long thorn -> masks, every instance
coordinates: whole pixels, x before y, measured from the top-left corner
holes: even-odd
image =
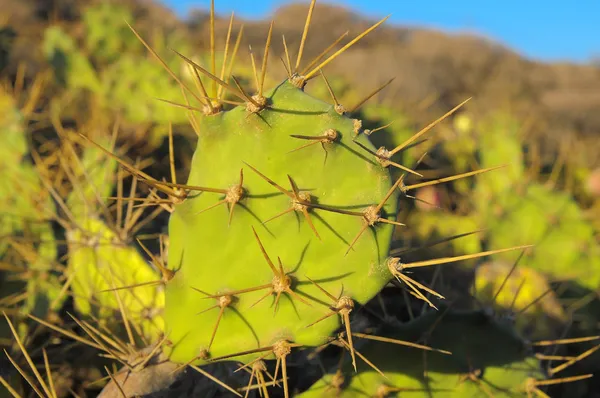
[[[533,245],[526,245],[524,246],[520,246],[509,248],[486,251],[478,253],[451,257],[447,257],[404,264],[400,265],[403,269],[410,268],[423,267],[432,265],[445,264],[465,260],[487,256],[501,253],[521,249],[525,249],[533,247]]]
[[[239,30],[238,34],[234,48],[230,64],[229,64],[226,77],[223,81],[227,81],[230,79],[233,68],[238,50],[241,43],[241,39],[243,34],[244,26],[245,25],[242,25]],[[223,86],[219,86],[218,97],[218,98],[222,98],[223,92]]]
[[[353,107],[347,112],[352,113],[356,112],[362,105],[363,105],[373,97],[376,95],[395,80],[395,77],[394,77],[379,87],[362,100]]]
[[[297,72],[300,64],[304,49],[308,32],[314,9],[317,0],[312,0],[309,9],[304,28],[297,57],[294,72]]]
[[[51,397],[52,395],[49,389],[41,375],[38,371],[29,354],[25,348],[19,336],[10,319],[3,310],[3,314],[15,339],[16,342],[26,360],[33,372],[36,378],[40,384],[44,392],[47,396]]]
[[[264,247],[261,242],[255,229],[252,226],[253,233],[260,248],[261,252],[266,260],[274,275],[278,275],[278,272],[275,267],[273,263],[269,257]]]
[[[371,335],[360,333],[353,333],[354,336],[361,338],[382,342],[411,347],[420,349],[428,351],[432,351],[437,352],[448,355],[453,355],[450,351],[440,349],[436,349],[428,346],[418,344],[400,340],[396,339],[378,336]]]
[[[436,185],[442,183],[451,181],[475,175],[481,174],[501,168],[506,167],[506,165],[497,166],[478,170],[460,174],[443,178],[437,179],[432,180],[420,183],[409,185],[402,187],[402,191],[406,191],[423,187],[432,185]]]
[[[216,75],[216,59],[215,36],[215,7],[214,0],[211,0],[210,17],[210,41],[211,63],[211,71],[212,75]],[[212,89],[213,93],[213,97],[217,95],[217,89],[215,81],[213,81]]]
[[[179,85],[184,88],[192,95],[201,103],[204,103],[200,98],[199,99],[193,90],[192,90],[179,79],[162,58],[157,54],[155,50],[150,47],[147,43],[137,32],[129,23],[125,22],[135,35],[140,41],[152,54],[162,65],[164,67],[174,80],[176,80]]]
[[[127,398],[128,397],[125,393],[120,384],[115,378],[106,365],[104,368],[106,372],[110,378],[113,383],[117,388],[121,397],[123,398]]]
[[[332,61],[354,44],[386,21],[391,16],[387,16],[381,20],[371,27],[366,30],[333,54],[320,64],[304,76],[305,80],[309,79],[309,78],[317,73],[321,69]]]
[[[258,93],[261,98],[263,94],[263,90],[265,82],[267,67],[268,58],[270,46],[272,35],[274,21],[271,22],[268,33],[267,41],[265,47],[262,66],[261,71],[261,77],[259,89]]]
[[[301,71],[300,75],[303,75],[318,62],[332,49],[344,39],[349,33],[349,31],[347,31],[340,36],[329,46],[324,50],[312,61]]]
[[[245,101],[247,100],[243,93],[225,82],[212,74],[205,69],[200,66],[190,59],[173,49],[171,50],[189,64],[204,74],[212,80],[223,87],[225,89],[229,90],[233,94],[239,98]]]
[[[229,47],[231,36],[233,26],[234,16],[234,12],[232,12],[230,19],[225,45],[223,62],[221,68],[220,74],[219,76],[221,80],[225,80],[225,75],[227,59],[229,50]],[[217,91],[217,98],[219,98],[219,91]]]
[[[400,151],[409,145],[442,121],[452,114],[465,104],[473,98],[470,97],[433,122],[428,125],[410,138],[406,141],[395,148],[391,152],[390,150],[390,155],[394,155],[396,153]]]
[[[288,73],[288,78],[291,78],[292,76],[292,72],[291,67],[292,69],[291,62],[287,44],[285,37],[285,35],[282,35],[283,46],[284,48],[284,52],[287,64],[286,68]]]

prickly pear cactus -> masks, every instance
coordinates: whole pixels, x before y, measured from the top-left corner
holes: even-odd
[[[0,275],[0,285],[5,298],[24,290],[27,294],[21,295],[21,300],[7,300],[8,306],[14,306],[19,315],[33,314],[39,317],[46,317],[50,311],[59,308],[65,297],[60,294],[59,273],[56,268],[57,249],[54,234],[50,220],[53,213],[53,204],[49,194],[44,188],[39,171],[26,156],[30,153],[27,141],[26,121],[11,95],[0,89],[0,106],[3,110],[0,120],[0,133],[7,141],[0,149],[0,171],[4,177],[0,181],[0,258],[1,262],[12,266],[4,267]],[[18,328],[20,335],[24,336],[28,329],[24,324],[19,323]]]
[[[473,192],[479,199],[473,202],[480,214],[491,213],[500,208],[505,208],[510,206],[509,202],[514,202],[514,198],[522,195],[515,195],[515,190],[525,182],[525,168],[522,139],[519,128],[519,123],[516,119],[502,113],[491,115],[480,122],[480,131],[479,138],[480,142],[478,146],[479,163],[483,168],[502,164],[506,166],[492,178],[488,175],[481,175]],[[519,189],[516,193],[522,194]]]
[[[600,284],[600,273],[595,272],[600,265],[600,247],[595,237],[594,228],[588,223],[579,207],[568,194],[557,192],[538,184],[529,184],[526,189],[523,196],[511,198],[499,217],[494,217],[490,214],[486,219],[492,231],[489,236],[489,245],[495,248],[510,242],[528,240],[536,245],[531,254],[525,257],[522,264],[550,274],[557,278],[576,278],[582,286],[595,290]],[[501,254],[497,258],[504,258]]]
[[[100,93],[102,89],[97,74],[89,60],[77,47],[75,40],[59,26],[50,26],[45,31],[42,46],[45,55],[53,69],[55,74],[55,78],[58,83],[72,90],[89,90],[94,93]]]
[[[115,234],[100,220],[89,218],[82,223],[83,233],[75,229],[68,233],[69,249],[70,253],[67,274],[73,277],[72,288],[76,310],[84,317],[95,317],[116,332],[123,323],[121,305],[127,316],[134,320],[142,336],[152,341],[157,339],[163,330],[161,311],[164,305],[164,294],[162,289],[153,284],[159,277],[158,271],[153,269],[134,247],[123,244]]]
[[[366,396],[379,398],[404,396],[447,397],[526,397],[533,392],[527,390],[532,380],[545,378],[539,362],[532,354],[527,345],[511,328],[496,321],[483,312],[462,312],[445,309],[438,312],[430,312],[407,324],[379,332],[378,336],[408,342],[418,341],[437,351],[426,351],[404,345],[370,341],[358,347],[358,351],[378,368],[373,368],[364,362],[360,363],[357,374],[350,366],[335,370],[324,377],[304,393],[297,396],[302,398],[331,396],[344,397]]]
[[[414,216],[412,221],[417,235],[433,240],[443,239],[452,236],[467,235],[451,241],[452,248],[458,253],[467,253],[469,254],[481,252],[482,248],[481,236],[477,234],[466,235],[481,228],[479,220],[475,217],[444,213],[443,210],[433,209],[434,210],[421,211]]]
[[[478,138],[477,155],[483,168],[505,163],[506,167],[496,172],[477,176],[475,185],[462,203],[461,214],[440,211],[420,212],[415,214],[411,222],[419,226],[417,230],[421,237],[442,235],[460,228],[474,230],[485,229],[482,233],[469,236],[470,245],[464,237],[452,243],[456,251],[477,252],[484,245],[492,250],[519,242],[535,245],[519,260],[518,265],[527,276],[526,281],[514,280],[521,272],[511,275],[495,276],[484,268],[478,270],[476,283],[479,287],[488,286],[499,288],[507,277],[518,285],[523,283],[517,301],[535,313],[535,308],[528,307],[526,301],[533,302],[540,296],[545,295],[545,299],[555,303],[529,321],[539,329],[533,331],[533,335],[550,331],[548,319],[563,319],[561,307],[556,305],[556,293],[550,289],[550,282],[571,280],[581,288],[593,291],[600,287],[600,273],[596,272],[600,264],[600,249],[593,224],[586,217],[583,210],[571,195],[535,181],[527,181],[522,145],[517,121],[501,112],[479,122],[480,130],[476,132]],[[494,260],[511,264],[515,257],[500,253],[490,257]],[[504,301],[507,310],[513,300]],[[544,283],[534,283],[539,279]],[[542,284],[548,289],[541,289]]]
[[[131,33],[125,21],[133,21],[133,16],[131,10],[127,7],[109,3],[100,3],[86,8],[82,16],[85,33],[85,45],[90,51],[94,58],[104,64],[108,64],[114,62],[124,54],[135,52],[139,52],[144,48],[141,44]]]
[[[23,259],[9,262],[26,270],[31,280],[25,292],[39,300],[26,303],[28,313],[57,311],[66,294],[71,295],[75,313],[69,312],[86,338],[45,317],[41,325],[95,349],[124,366],[116,373],[105,367],[110,380],[99,396],[142,396],[168,390],[170,395],[195,396],[209,390],[194,385],[181,395],[169,389],[188,388],[178,380],[188,365],[211,381],[211,392],[224,389],[239,396],[257,388],[264,397],[272,386],[282,387],[286,398],[303,388],[302,396],[398,396],[407,393],[432,397],[512,397],[544,394],[537,388],[546,377],[538,361],[559,356],[535,357],[511,324],[493,317],[486,310],[463,312],[446,307],[434,279],[431,288],[408,276],[414,268],[460,261],[465,268],[474,264],[465,260],[511,251],[541,235],[542,218],[533,211],[534,201],[552,209],[557,199],[533,184],[525,189],[526,211],[500,219],[487,205],[496,197],[505,215],[523,205],[504,194],[523,173],[519,166],[481,191],[485,206],[470,205],[482,216],[478,219],[457,215],[445,224],[436,222],[442,198],[433,190],[428,222],[410,222],[418,230],[435,230],[443,236],[464,234],[480,227],[479,220],[496,224],[484,242],[472,235],[462,250],[476,255],[407,261],[397,233],[400,195],[411,198],[411,191],[462,177],[431,180],[415,170],[418,158],[404,151],[422,142],[424,134],[463,104],[415,134],[393,109],[365,104],[347,83],[332,77],[322,90],[304,90],[329,62],[385,21],[380,21],[328,57],[336,42],[302,70],[302,53],[315,1],[311,5],[294,67],[285,48],[287,79],[281,81],[266,73],[273,29],[271,25],[263,54],[233,73],[233,46],[229,28],[224,51],[219,55],[214,36],[214,2],[211,9],[211,54],[190,54],[175,34],[167,41],[178,50],[167,55],[152,49],[134,29],[134,33],[159,62],[152,64],[115,15],[135,15],[108,4],[90,7],[84,17],[86,50],[78,48],[74,40],[55,28],[48,30],[44,48],[67,86],[66,97],[83,92],[97,96],[90,103],[116,111],[131,123],[150,122],[169,126],[169,157],[167,166],[171,182],[149,176],[137,160],[135,166],[113,153],[116,137],[108,141],[102,128],[114,120],[103,112],[78,134],[59,128],[60,148],[45,157],[44,184],[61,208],[47,211],[67,238],[67,253],[56,261],[56,242],[50,239],[54,252],[38,265],[42,253],[14,240],[8,243]],[[533,279],[514,308],[521,311],[550,283],[531,264],[506,283],[502,279],[507,267],[477,267],[474,296],[480,301],[493,294],[495,303],[504,308],[523,278]],[[171,124],[188,119],[199,137],[186,184],[179,184]],[[327,363],[330,344],[339,346],[352,360],[352,367],[339,367],[312,386],[316,368],[306,353],[313,350]],[[518,144],[493,137],[484,138],[484,166],[495,166],[521,150]],[[379,315],[355,316],[383,291],[394,299],[393,311],[387,312],[380,296],[384,324],[371,322]],[[527,215],[536,224],[510,236],[502,223],[520,221]],[[19,164],[26,152],[24,143],[16,141],[10,164]],[[558,306],[555,296],[533,308],[545,315]],[[569,237],[581,242],[589,238],[589,231],[578,224]],[[173,101],[180,106],[164,113],[153,96]],[[167,210],[169,239],[163,247],[164,224],[154,217]],[[160,257],[141,243],[159,235]],[[32,369],[47,396],[54,387]],[[241,362],[250,375],[249,383],[243,372],[229,372]],[[77,136],[90,144],[79,157]],[[576,211],[566,206],[565,220],[576,220]],[[306,375],[287,377],[306,363]],[[48,378],[52,377],[46,351],[42,350]],[[580,357],[569,356],[555,373]],[[573,254],[564,254],[560,261],[575,262]],[[165,49],[160,32],[152,40]],[[352,97],[354,109],[339,104]],[[58,276],[49,271],[58,264],[63,274]],[[178,56],[185,61],[181,69],[174,66]],[[548,261],[547,257],[530,257],[536,262]],[[568,237],[550,239],[557,245]],[[410,293],[422,302],[411,302]],[[390,284],[402,289],[384,289]],[[470,146],[463,152],[473,156]]]
[[[84,151],[81,161],[76,163],[81,168],[75,168],[74,175],[85,183],[78,184],[66,200],[77,225],[67,231],[67,237],[69,253],[67,274],[73,281],[71,287],[73,292],[75,308],[84,317],[95,317],[116,331],[121,322],[122,310],[126,316],[135,319],[142,336],[153,341],[163,330],[161,314],[164,303],[164,291],[154,283],[160,275],[142,256],[138,250],[127,242],[127,237],[121,236],[103,220],[103,210],[107,205],[106,198],[110,196],[116,182],[116,161],[109,158],[97,148],[89,147]]]
[[[507,165],[498,176],[483,175],[478,178],[473,194],[480,200],[474,201],[477,213],[484,226],[489,227],[488,242],[491,248],[497,248],[510,242],[529,242],[536,245],[530,254],[524,257],[521,264],[546,273],[556,279],[575,278],[584,287],[594,290],[600,285],[600,273],[594,272],[600,264],[600,246],[595,236],[596,231],[584,214],[583,210],[569,193],[556,190],[549,186],[534,182],[526,183],[525,166],[521,141],[515,120],[500,114],[483,125],[489,126],[482,138],[480,153],[482,167],[504,161]],[[499,254],[495,258],[506,259],[505,255]],[[484,206],[486,202],[493,205]]]
[[[478,266],[476,270],[472,290],[475,299],[510,319],[514,319],[516,329],[525,331],[526,335],[536,339],[551,336],[556,328],[567,321],[567,315],[556,295],[551,290],[551,286],[543,273],[522,265],[513,269],[513,264],[507,261],[497,260],[487,262]]]
[[[465,172],[470,169],[472,163],[474,162],[476,153],[478,148],[477,141],[475,134],[475,124],[471,115],[467,112],[463,111],[455,116],[451,125],[441,129],[441,134],[442,140],[441,145],[451,164],[456,172]],[[456,190],[462,194],[468,193],[471,188],[470,182],[466,180],[458,180],[454,185]]]
[[[159,101],[160,99],[183,104],[180,86],[171,80],[161,67],[148,59],[139,40],[134,36],[125,21],[134,22],[131,13],[126,7],[103,3],[85,8],[83,15],[83,28],[85,32],[85,45],[80,48],[74,38],[58,26],[52,26],[46,29],[43,46],[45,54],[53,67],[57,81],[70,90],[66,94],[73,95],[84,89],[90,91],[95,106],[122,115],[126,122],[137,124],[151,122],[163,125],[170,123],[179,124],[187,122],[187,113],[181,108]],[[179,32],[166,32],[158,29],[154,35],[155,42],[162,45],[157,49],[164,54],[167,64],[173,67],[176,56],[171,52],[165,52],[164,40],[181,51],[186,51],[188,44]]]
[[[26,157],[29,152],[25,122],[13,99],[8,93],[0,90],[0,107],[4,110],[0,118],[0,131],[7,141],[0,149],[0,169],[4,177],[0,181],[0,203],[2,210],[0,226],[0,234],[4,237],[19,233],[28,233],[28,241],[39,239],[39,250],[43,258],[40,262],[40,267],[48,267],[41,264],[55,258],[56,250],[53,240],[53,233],[50,225],[47,221],[52,213],[52,204],[48,193],[44,189],[39,174],[35,167]],[[7,239],[1,239],[0,244],[0,256],[5,251],[8,244]]]
[[[322,305],[336,305],[315,284],[339,298],[340,294],[360,303],[368,301],[392,278],[386,264],[393,226],[380,221],[394,218],[397,197],[388,170],[357,152],[355,140],[368,148],[375,149],[364,134],[356,137],[352,120],[336,113],[332,106],[309,96],[286,80],[264,96],[269,105],[258,114],[241,107],[203,119],[199,140],[188,182],[190,186],[212,187],[223,190],[222,194],[207,192],[191,196],[177,206],[170,219],[169,234],[172,242],[168,261],[176,268],[176,277],[167,285],[165,314],[169,337],[174,343],[172,360],[188,362],[207,349],[214,358],[269,346],[281,340],[312,346],[320,344],[339,326],[339,318],[332,317],[308,328],[328,311]],[[322,137],[325,143],[290,152],[307,142],[290,135]]]
[[[143,123],[151,120],[164,126],[170,122],[176,124],[181,124],[186,121],[186,112],[180,108],[159,100],[166,100],[177,103],[182,102],[181,95],[181,89],[166,76],[161,66],[154,63],[141,61],[139,55],[125,54],[119,57],[118,61],[106,67],[102,76],[103,89],[106,100],[114,108],[125,115],[128,121],[132,123]]]

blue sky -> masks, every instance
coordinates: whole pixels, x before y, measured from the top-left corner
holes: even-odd
[[[427,27],[450,31],[466,31],[479,33],[496,40],[533,59],[553,61],[558,60],[585,62],[593,57],[600,58],[600,0],[580,0],[571,2],[555,0],[494,0],[483,1],[467,0],[409,1],[401,0],[319,0],[319,2],[340,4],[373,18],[381,18],[389,14],[393,14],[387,24]],[[292,2],[290,0],[215,0],[217,13],[226,15],[234,11],[238,17],[251,19],[267,17],[276,7]],[[183,18],[190,8],[209,8],[210,0],[162,0],[163,3],[175,10]]]

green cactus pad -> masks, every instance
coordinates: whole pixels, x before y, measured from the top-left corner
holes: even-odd
[[[166,289],[166,331],[173,343],[172,360],[180,362],[190,361],[208,347],[219,312],[218,307],[199,314],[216,304],[214,298],[208,299],[193,287],[213,296],[270,284],[274,277],[251,230],[254,226],[271,260],[276,264],[280,257],[285,273],[291,273],[294,280],[292,289],[302,300],[284,292],[275,313],[273,294],[251,308],[254,303],[270,292],[269,288],[236,295],[234,303],[224,309],[210,353],[213,358],[268,346],[281,339],[307,346],[322,344],[341,323],[337,315],[306,328],[331,310],[326,307],[336,304],[306,278],[312,279],[334,296],[345,295],[360,303],[368,301],[392,278],[386,264],[393,226],[380,222],[367,229],[345,257],[352,241],[365,224],[363,217],[309,207],[308,213],[321,239],[317,237],[301,212],[292,211],[262,225],[266,221],[291,207],[291,199],[271,185],[254,171],[251,166],[286,190],[291,191],[288,174],[301,192],[310,192],[312,202],[359,213],[383,201],[393,185],[389,172],[352,140],[355,139],[368,149],[375,150],[364,135],[356,137],[353,120],[335,113],[333,106],[309,96],[286,81],[267,94],[271,105],[258,114],[252,114],[240,107],[224,113],[204,118],[188,184],[198,186],[226,189],[239,183],[242,168],[247,198],[236,204],[230,226],[228,208],[223,204],[201,212],[223,200],[223,195],[207,192],[192,195],[176,208],[170,219],[169,232],[170,237],[169,264],[177,273]],[[329,129],[335,129],[339,137],[334,142],[314,145],[292,152],[308,142],[289,135],[319,136]],[[380,216],[392,220],[396,210],[397,194],[393,193],[384,206]]]
[[[359,359],[358,374],[349,366],[341,371],[346,382],[336,390],[332,385],[332,374],[327,375],[298,397],[305,398],[330,396],[347,397],[363,396],[368,397],[446,397],[450,398],[467,397],[527,397],[526,386],[529,378],[540,379],[544,377],[538,360],[528,354],[528,347],[511,328],[495,321],[483,312],[464,312],[442,310],[426,314],[416,320],[397,328],[377,333],[377,335],[410,342],[420,342],[433,348],[450,351],[452,355],[425,351],[415,348],[381,342],[371,341],[356,349],[386,375],[387,379]]]
[[[182,124],[187,121],[187,112],[181,108],[163,102],[158,99],[181,103],[181,88],[166,75],[161,65],[145,60],[141,60],[140,56],[123,54],[118,61],[110,65],[104,70],[102,83],[105,97],[110,106],[122,112],[129,122],[136,123],[143,123],[151,120],[157,123],[164,124],[171,122],[177,124]]]
[[[116,182],[116,178],[117,164],[116,160],[107,157],[105,153],[95,146],[89,146],[84,149],[80,161],[75,161],[72,167],[76,185],[68,196],[66,203],[71,213],[76,220],[84,220],[90,216],[96,216],[100,211],[101,206],[105,206]],[[110,147],[110,141],[105,137],[97,139],[104,147]]]
[[[544,275],[538,271],[521,265],[511,271],[513,264],[505,261],[491,261],[477,266],[473,289],[473,295],[479,302],[492,305],[495,310],[517,312],[515,328],[531,338],[540,339],[553,337],[557,325],[566,322],[567,317],[554,291],[550,291],[550,285]]]
[[[99,94],[102,90],[101,83],[92,65],[83,52],[77,48],[75,40],[70,36],[59,26],[51,26],[44,31],[44,40],[42,45],[44,53],[54,70],[56,80],[61,84],[73,90],[86,89]]]
[[[418,225],[417,231],[419,236],[427,239],[431,235],[448,235],[456,225],[473,224],[473,229],[485,228],[485,233],[471,238],[485,237],[480,244],[491,250],[526,244],[535,245],[522,259],[518,265],[540,273],[551,282],[572,279],[582,287],[595,291],[600,285],[600,247],[595,236],[596,232],[593,224],[585,215],[584,210],[571,195],[534,181],[526,181],[525,165],[518,121],[504,113],[498,112],[478,123],[479,132],[475,133],[479,137],[477,150],[482,168],[506,164],[506,167],[493,173],[487,173],[477,176],[475,188],[471,188],[461,204],[463,208],[470,209],[470,215],[445,214],[441,212],[418,213],[411,218],[411,225]],[[491,258],[512,263],[515,255],[508,253],[498,253]],[[463,239],[455,241],[455,248],[463,252],[472,253],[476,246],[461,246]],[[452,156],[456,155],[446,149],[447,155]]]
[[[124,54],[139,51],[143,49],[142,44],[132,35],[125,21],[133,21],[133,16],[131,10],[126,7],[108,3],[102,3],[95,6],[87,7],[82,17],[86,33],[85,37],[86,47],[97,60],[106,63],[114,61],[118,59]]]
[[[0,133],[5,137],[7,142],[0,149],[0,172],[3,177],[0,182],[0,236],[6,237],[21,233],[26,233],[28,238],[35,242],[38,250],[37,261],[30,263],[29,267],[39,270],[47,270],[49,266],[48,262],[55,259],[57,254],[52,227],[48,221],[53,211],[53,205],[48,192],[44,189],[37,170],[25,157],[29,151],[23,117],[12,98],[0,88],[0,108],[4,110],[0,118]],[[4,254],[8,245],[8,241],[0,238],[0,259]]]
[[[411,214],[410,221],[410,225],[413,226],[418,236],[425,237],[429,240],[433,241],[451,236],[456,236],[477,231],[480,227],[478,220],[474,217],[457,215],[435,211],[429,212],[421,211]],[[466,254],[474,254],[482,251],[481,238],[475,234],[462,237],[451,241],[452,247],[457,253]]]
[[[600,248],[594,235],[594,228],[585,218],[577,203],[566,193],[557,192],[539,184],[529,184],[522,197],[512,197],[503,210],[502,218],[490,214],[485,215],[490,228],[489,241],[491,249],[505,247],[516,242],[534,244],[533,252],[523,258],[522,264],[550,275],[555,279],[575,278],[583,286],[593,290],[600,286],[600,273],[595,270],[600,269]],[[500,254],[494,258],[508,259],[506,255]]]
[[[0,107],[3,111],[0,115],[0,128],[2,131],[4,143],[0,149],[0,164],[4,165],[8,165],[20,162],[22,157],[27,153],[27,143],[23,127],[23,117],[17,108],[14,100],[9,94],[5,92],[3,88],[0,88]]]
[[[72,288],[75,306],[79,314],[86,316],[93,316],[109,324],[112,331],[122,324],[119,305],[115,292],[107,290],[147,283],[148,285],[116,291],[127,313],[127,317],[140,327],[144,337],[154,340],[160,335],[163,329],[163,321],[160,313],[164,305],[164,292],[162,287],[149,284],[160,279],[157,271],[153,270],[135,248],[122,244],[114,232],[109,229],[102,221],[90,217],[81,222],[82,231],[76,229],[68,231],[67,237],[69,244],[69,256],[67,274],[73,277]]]
[[[485,195],[482,191],[477,203],[484,208],[490,204],[485,200],[495,195],[499,195],[512,189],[518,183],[523,181],[525,174],[525,169],[522,144],[519,134],[520,125],[518,120],[499,112],[481,122],[478,147],[481,159],[481,167],[486,168],[504,164],[508,165],[501,172],[480,176],[478,181],[486,183],[479,185],[486,188]],[[513,191],[511,196],[515,196]]]

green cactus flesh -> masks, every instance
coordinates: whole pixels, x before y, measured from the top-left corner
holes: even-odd
[[[430,312],[407,324],[377,334],[381,336],[411,342],[418,341],[433,348],[450,351],[451,355],[435,352],[430,352],[411,347],[369,340],[364,346],[357,345],[358,351],[382,372],[386,378],[365,363],[359,360],[357,374],[350,365],[341,369],[345,382],[336,388],[332,381],[334,373],[327,374],[299,397],[304,398],[331,396],[346,397],[364,396],[369,397],[417,396],[453,397],[527,397],[528,380],[544,378],[538,359],[529,355],[527,345],[510,327],[494,320],[483,312],[464,312],[440,310]]]
[[[23,128],[23,117],[15,105],[15,101],[4,89],[0,88],[0,107],[3,111],[0,115],[0,126],[5,142],[0,149],[0,163],[3,167],[20,162],[22,157],[27,153],[27,143]]]
[[[140,56],[125,54],[103,71],[102,80],[104,95],[111,107],[118,108],[126,117],[129,122],[140,123],[151,120],[157,123],[166,124],[171,123],[182,124],[187,121],[186,112],[180,108],[155,99],[157,98],[173,102],[180,102],[181,88],[166,75],[161,65],[140,59]]]
[[[114,316],[120,314],[120,300],[127,317],[135,321],[144,337],[157,337],[162,330],[162,320],[159,315],[164,305],[164,291],[153,283],[160,278],[135,248],[128,245],[99,217],[101,206],[107,206],[104,202],[114,188],[116,177],[117,163],[114,159],[106,158],[106,154],[94,145],[86,148],[73,173],[79,181],[67,199],[67,204],[79,228],[73,228],[66,232],[69,245],[69,256],[67,272],[73,279],[72,287],[75,306],[79,313],[85,316],[93,316],[115,329],[119,323]],[[108,140],[100,140],[103,146],[108,146]],[[109,291],[116,288],[121,290]]]
[[[79,314],[87,317],[93,316],[105,323],[114,331],[121,323],[120,300],[126,312],[126,316],[137,324],[143,337],[155,340],[163,329],[163,320],[160,313],[164,305],[164,291],[152,283],[159,279],[157,272],[150,267],[135,248],[120,244],[116,235],[102,221],[89,217],[81,223],[82,231],[75,229],[68,232],[69,256],[67,274],[73,277],[72,288],[75,306]],[[134,286],[140,286],[114,291],[110,289]]]
[[[29,240],[37,242],[38,256],[29,265],[32,269],[45,270],[49,268],[49,261],[55,260],[57,251],[54,241],[54,236],[51,225],[47,221],[52,213],[53,204],[48,193],[44,190],[37,170],[25,157],[29,151],[24,119],[12,98],[2,90],[0,94],[0,106],[3,110],[0,120],[0,133],[7,139],[7,145],[3,145],[0,149],[0,172],[3,177],[0,181],[0,236],[6,237],[26,232]],[[0,259],[8,248],[8,240],[0,238]]]
[[[75,40],[59,26],[51,26],[45,30],[42,47],[45,55],[54,70],[56,81],[72,90],[86,89],[99,94],[102,90],[101,83],[92,65],[83,52],[77,48]]]
[[[339,316],[332,316],[307,328],[330,311],[327,307],[335,305],[309,278],[335,297],[348,296],[357,302],[364,303],[374,296],[391,278],[386,261],[393,231],[393,225],[379,222],[366,229],[350,250],[351,243],[366,223],[361,211],[386,201],[380,213],[382,218],[393,219],[398,198],[395,192],[385,201],[394,184],[388,172],[352,140],[374,150],[365,135],[355,136],[353,120],[335,113],[333,106],[313,98],[286,81],[267,94],[271,105],[255,115],[240,107],[217,115],[203,118],[188,185],[225,189],[237,185],[243,168],[243,188],[248,191],[244,200],[234,205],[232,218],[229,226],[230,210],[223,204],[215,206],[225,196],[209,192],[193,193],[175,209],[170,220],[169,264],[176,272],[174,279],[167,283],[165,316],[168,336],[173,343],[172,360],[184,362],[192,360],[208,347],[220,312],[214,298],[207,298],[205,294],[218,295],[267,285],[258,291],[236,294],[233,304],[225,307],[210,352],[212,358],[270,346],[280,339],[306,346],[321,345],[340,324]],[[311,203],[355,212],[359,215],[348,215],[309,206],[307,212],[319,238],[301,211],[291,211],[266,223],[271,218],[291,208],[293,199],[271,185],[252,168],[266,176],[288,192],[292,192],[289,174],[301,194],[309,192]],[[279,257],[285,272],[291,274],[293,294],[283,293],[275,307],[276,294],[270,288],[274,276],[251,229],[254,228],[269,257],[277,267]],[[289,135],[319,136],[332,128],[339,134],[335,142],[314,145],[292,151],[308,142]],[[243,357],[249,360],[263,353]],[[264,295],[266,299],[253,306]]]
[[[424,237],[436,232],[443,235],[451,232],[454,225],[473,224],[473,230],[485,227],[485,244],[492,250],[524,244],[536,245],[520,262],[520,266],[525,266],[549,276],[550,281],[573,279],[583,287],[594,290],[600,285],[600,273],[594,271],[600,268],[600,246],[597,241],[593,224],[586,218],[584,211],[572,196],[536,182],[525,181],[525,166],[522,146],[516,120],[499,113],[490,117],[480,124],[481,130],[478,148],[481,166],[485,168],[504,164],[508,166],[497,172],[483,174],[476,177],[476,185],[470,192],[468,200],[473,210],[466,216],[433,212],[425,214],[417,213],[411,219],[411,224],[416,225],[419,236]],[[507,253],[499,253],[491,258],[511,262],[515,259]],[[470,253],[477,248],[464,246],[456,249]]]
[[[482,122],[480,127],[482,132],[479,139],[478,148],[481,160],[481,167],[486,168],[504,164],[506,166],[501,173],[494,173],[494,175],[481,175],[480,180],[485,182],[485,190],[479,193],[477,204],[484,207],[489,207],[489,203],[485,200],[493,196],[496,201],[500,200],[497,196],[514,188],[515,184],[523,181],[525,174],[525,169],[522,142],[519,136],[520,123],[510,116],[499,113],[491,116]],[[513,197],[515,192],[511,192]]]
[[[479,302],[492,305],[493,309],[502,313],[508,311],[515,313],[515,328],[532,338],[538,339],[553,337],[557,324],[566,322],[567,318],[559,300],[544,275],[540,272],[522,265],[512,270],[513,263],[502,261],[490,261],[477,267],[472,290],[474,296]]]
[[[517,242],[536,244],[531,254],[523,258],[522,264],[551,275],[554,279],[575,278],[582,286],[595,290],[600,284],[600,273],[594,272],[600,268],[600,247],[595,239],[593,227],[585,218],[577,203],[567,193],[553,192],[548,188],[538,184],[529,184],[523,196],[510,198],[501,218],[487,214],[487,222],[490,227],[489,240],[490,248],[495,249]],[[500,254],[495,257],[508,260],[507,256]]]
[[[103,62],[111,62],[118,59],[124,54],[142,50],[143,46],[131,33],[125,21],[133,21],[132,12],[126,7],[108,3],[103,3],[95,6],[87,7],[82,17],[84,23],[86,47],[95,58]]]

